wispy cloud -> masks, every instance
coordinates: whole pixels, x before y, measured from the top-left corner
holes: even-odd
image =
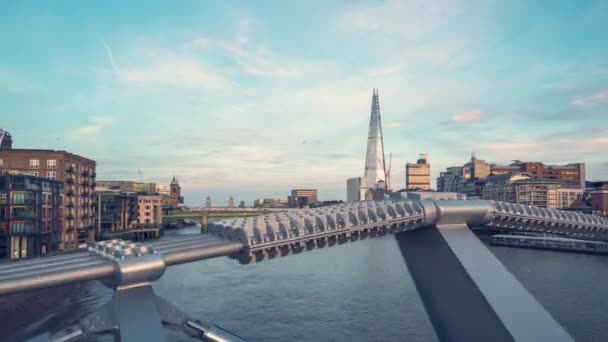
[[[100,133],[103,129],[112,124],[114,120],[109,117],[101,117],[92,117],[91,120],[92,122],[88,124],[75,129],[69,134],[77,138],[82,138],[86,137]]]
[[[448,21],[449,18],[458,12],[458,5],[457,1],[450,1],[418,0],[408,1],[390,0],[381,4],[375,3],[362,7],[347,12],[342,23],[342,27],[346,29],[370,31],[378,32],[388,34],[397,34],[407,38],[419,38],[431,34]]]
[[[104,46],[105,51],[113,70],[116,75],[120,77],[121,71],[120,73],[120,69],[116,63],[114,57],[112,50],[109,45],[104,41],[106,40],[102,40],[102,43]]]
[[[384,128],[397,128],[401,127],[401,124],[399,123],[394,122],[390,122],[383,125]]]
[[[469,111],[463,112],[453,115],[451,120],[455,123],[460,124],[464,124],[476,122],[480,120],[482,116],[482,112],[479,110],[473,110]]]
[[[594,106],[604,102],[608,101],[608,90],[604,90],[590,95],[584,96],[577,96],[569,102],[574,105],[583,106]]]
[[[523,139],[519,142],[498,144],[499,143],[484,143],[478,144],[476,150],[486,155],[499,160],[521,159],[523,157],[530,161],[534,160],[547,161],[548,157],[553,159],[558,155],[560,160],[574,162],[583,162],[590,159],[597,159],[599,153],[608,149],[608,137],[600,136],[593,136],[588,138],[576,139],[568,138],[547,140],[533,139]]]
[[[238,33],[234,39],[221,41],[217,43],[220,48],[227,52],[231,59],[240,66],[243,72],[251,76],[273,78],[289,78],[299,76],[305,73],[307,68],[302,65],[280,59],[269,49],[263,46],[255,46],[252,42],[251,36],[257,22],[252,16],[242,16],[239,20],[237,27]]]
[[[211,43],[211,39],[202,36],[198,36],[198,37],[192,40],[191,44],[196,47],[199,48],[204,48],[202,49],[209,47]]]
[[[139,61],[128,64],[123,64],[122,71],[118,80],[129,85],[157,88],[209,91],[221,90],[227,87],[230,82],[218,69],[207,64],[202,60],[186,54],[173,53],[155,49],[152,51],[143,51],[134,54],[135,58]]]
[[[14,92],[27,92],[37,90],[38,86],[31,80],[27,77],[7,68],[0,68],[0,92],[2,89],[7,90]]]

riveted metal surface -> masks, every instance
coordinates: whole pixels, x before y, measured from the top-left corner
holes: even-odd
[[[153,247],[137,243],[130,242],[122,240],[109,240],[107,241],[97,242],[90,250],[114,262],[116,271],[113,280],[113,284],[108,284],[115,287],[122,286],[131,286],[135,284],[145,284],[160,278],[164,272],[165,267],[165,263],[162,255],[156,253]]]
[[[248,263],[252,261],[259,261],[338,244],[417,228],[426,224],[425,213],[422,203],[416,202],[382,202],[369,201],[363,202],[347,203],[312,209],[295,210],[281,213],[275,213],[254,217],[223,220],[209,225],[208,231],[220,237],[242,242],[245,250],[237,257],[241,263]]]
[[[593,215],[584,214],[553,209],[542,208],[511,203],[501,202],[490,202],[494,207],[494,219],[486,225],[495,228],[509,230],[525,231],[539,233],[555,234],[579,239],[598,240],[608,240],[608,219]]]
[[[244,243],[244,249],[238,258],[241,263],[271,259],[336,244],[435,225],[443,226],[467,224],[475,226],[484,224],[496,227],[551,233],[562,233],[581,238],[594,236],[598,238],[608,238],[608,222],[590,215],[575,214],[527,206],[481,200],[445,200],[427,199],[423,200],[353,202],[312,209],[291,210],[286,212],[268,214],[257,217],[226,219],[209,225],[209,232],[223,238]]]

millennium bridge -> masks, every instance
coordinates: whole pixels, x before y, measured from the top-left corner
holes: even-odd
[[[262,261],[338,245],[352,241],[394,234],[397,242],[436,334],[441,341],[574,341],[571,337],[472,232],[469,228],[482,225],[508,231],[540,233],[587,240],[608,240],[608,220],[597,216],[484,200],[424,200],[374,201],[347,203],[313,209],[304,209],[245,218],[225,219],[209,225],[208,232],[201,235],[163,240],[147,244],[118,240],[99,242],[84,252],[40,258],[0,266],[0,296],[84,281],[98,280],[115,290],[112,300],[73,326],[57,332],[50,332],[34,337],[31,341],[70,341],[109,335],[119,341],[164,341],[163,327],[179,330],[202,341],[245,341],[241,337],[216,325],[195,320],[154,293],[150,283],[162,277],[166,267],[228,255],[243,264]]]

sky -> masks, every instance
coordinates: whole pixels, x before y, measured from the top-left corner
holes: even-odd
[[[99,180],[139,180],[139,169],[144,181],[168,184],[176,172],[188,205],[202,205],[209,194],[216,205],[226,205],[228,196],[247,201],[262,197],[286,197],[294,188],[318,188],[320,200],[346,199],[346,178],[363,176],[372,89],[379,88],[386,159],[392,153],[392,188],[404,187],[405,162],[415,162],[420,153],[429,153],[433,179],[446,167],[465,164],[473,151],[478,158],[504,165],[512,160],[541,161],[551,164],[586,162],[588,180],[608,180],[608,1],[484,1],[404,1],[148,1],[144,2],[26,1],[3,2],[0,13],[0,127],[12,133],[15,147],[62,149],[96,160]]]

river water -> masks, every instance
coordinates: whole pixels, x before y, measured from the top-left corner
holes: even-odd
[[[252,341],[437,341],[393,236],[387,236],[309,252],[276,260],[243,266],[234,260],[222,258],[170,267],[160,280],[154,283],[156,293],[176,305],[194,318],[219,325]],[[608,257],[492,246],[491,250],[566,329],[578,341],[608,341]],[[111,291],[96,282],[90,282],[79,287],[50,312],[39,316],[43,318],[21,323],[17,339],[47,331],[54,331],[77,322],[78,318],[90,312],[111,298]],[[167,331],[171,339],[189,341],[185,335]],[[186,229],[172,234],[195,234],[199,229]]]

